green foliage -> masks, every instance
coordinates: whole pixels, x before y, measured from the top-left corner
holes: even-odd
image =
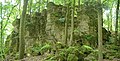
[[[89,34],[87,35],[82,36],[87,40],[92,40],[93,36]]]
[[[13,28],[11,22],[12,24],[12,22],[16,16],[17,10],[16,6],[18,5],[14,4],[11,4],[11,2],[7,2],[3,4],[2,2],[2,7],[0,7],[1,8],[0,12],[1,10],[2,19],[0,19],[2,22],[1,27],[2,25],[2,28],[0,32],[3,34],[0,36],[1,37],[2,35],[3,38],[0,42],[1,42],[0,46],[2,43],[1,50],[2,50],[0,54],[4,54],[4,56],[7,55],[8,53],[9,48],[5,45],[4,44],[6,43],[4,43],[6,40],[7,36],[11,33],[12,29]],[[9,44],[8,43],[8,45],[9,45]],[[4,47],[5,47],[5,48],[4,49]],[[6,57],[4,57],[4,58],[5,58]]]
[[[60,18],[59,20],[55,21],[56,25],[60,26],[64,26],[65,22],[65,18]],[[58,13],[58,15],[59,15],[59,14]]]
[[[78,61],[78,57],[74,54],[68,54],[68,56],[67,61]]]
[[[41,46],[35,46],[37,47],[33,47],[32,46],[31,51],[33,51],[31,54],[37,55],[40,51]]]
[[[89,61],[89,60],[93,61],[97,61],[98,57],[98,50],[93,50],[93,52],[88,55],[88,56],[84,58],[86,60],[84,61]]]
[[[79,49],[82,49],[80,50],[84,52],[89,51],[93,51],[93,48],[89,46],[85,45],[84,45]]]
[[[120,57],[119,52],[119,46],[117,46],[113,44],[106,44],[105,46],[106,50],[104,50],[104,58],[111,59],[115,58],[115,57],[119,58]]]
[[[32,53],[30,54],[36,55],[43,54],[48,51],[51,50],[51,45],[47,44],[46,44],[42,46],[41,44],[38,44],[34,46],[31,48]]]
[[[72,47],[72,46],[68,48],[67,49],[67,53],[77,53],[75,52],[79,51],[77,47]]]
[[[43,53],[48,52],[46,51],[51,50],[52,46],[51,48],[51,45],[47,44],[45,45],[42,47],[41,46],[40,52]]]
[[[66,60],[64,61],[74,61],[72,60],[76,61],[81,60],[81,61],[85,59],[84,58],[90,54],[90,53],[94,51],[90,46],[82,45],[84,46],[79,47],[81,46],[71,46],[67,48],[63,48],[58,50],[55,55],[53,54],[49,56],[50,57],[45,60],[57,60],[58,61],[58,60],[62,61]],[[93,57],[94,57],[94,56],[93,55]]]
[[[97,61],[96,60],[98,54],[98,50],[94,50],[92,47],[85,45],[81,46],[83,47],[77,46],[71,46],[67,47],[62,44],[61,42],[57,42],[55,45],[55,54],[50,54],[47,58],[48,61],[59,61],[57,60],[64,61],[78,61],[80,57],[78,56],[80,55],[83,57],[81,58],[86,58],[87,55],[87,60]],[[0,12],[0,15],[1,13],[3,17],[3,19],[0,19],[1,20],[3,21],[3,25],[0,25],[4,27],[2,31],[0,29],[0,32],[4,32],[2,33],[3,38],[4,38],[2,43],[0,43],[0,45],[3,45],[0,50],[0,59],[3,55],[3,57],[8,54],[9,50],[8,44],[4,46],[5,42],[4,40],[8,37],[6,36],[9,35],[13,29],[12,21],[13,23],[18,16],[19,18],[22,10],[21,8],[20,10],[16,4],[17,3],[13,4],[9,1],[4,4],[2,4],[3,7],[0,6],[0,10],[1,11],[2,9],[2,14],[1,12]],[[112,4],[113,6],[114,4],[113,8],[114,7],[116,6],[114,5],[116,1],[114,0],[103,0],[103,4],[102,5],[98,5],[98,3],[94,0],[80,0],[82,5],[81,6],[86,15],[91,16],[88,18],[92,19],[89,21],[95,20],[88,25],[90,26],[94,26],[95,23],[96,23],[97,19],[94,19],[97,17],[96,10],[98,8],[102,6],[103,9],[108,10],[112,9]],[[57,12],[53,12],[53,16],[55,16],[54,20],[57,26],[58,25],[60,26],[58,27],[59,29],[62,25],[64,28],[65,20],[65,16],[66,10],[62,9],[62,11],[65,11],[65,13],[60,11],[59,13],[59,11],[63,4],[69,4],[70,8],[69,10],[71,10],[71,5],[73,4],[73,0],[58,0],[54,0],[55,4],[53,4],[53,6],[58,9],[52,10]],[[110,44],[113,44],[114,42],[114,38],[110,38],[110,41],[108,41],[110,45],[109,45],[104,45],[107,50],[106,50],[103,52],[105,56],[103,57],[110,59],[111,59],[115,57],[120,58],[119,46],[113,45]],[[29,53],[35,55],[43,54],[47,52],[48,51],[53,51],[52,49],[53,45],[47,44],[47,43],[43,45],[39,44],[37,44],[31,47],[28,47],[30,52]],[[29,5],[28,10],[31,7],[31,12],[38,12],[39,7],[40,9],[40,13],[41,11],[47,8],[48,9],[46,6],[47,0],[41,0],[41,2],[38,1],[40,0],[36,0],[35,2],[34,0],[32,6]],[[83,41],[89,41],[92,45],[95,41],[96,42],[95,36],[88,34],[89,35],[84,34],[82,37]],[[80,39],[79,32],[80,34],[80,30],[75,28],[74,33],[77,33],[74,36],[75,39]],[[28,30],[33,29],[31,30],[35,29],[36,25],[35,28],[32,23],[28,23],[32,25],[28,27],[31,28]],[[106,20],[105,19],[104,25],[112,24],[113,23],[111,23]],[[13,53],[15,58],[18,58],[18,53],[16,52],[14,53]],[[69,26],[71,22],[69,21],[72,20],[68,18],[68,26]],[[14,2],[20,3],[20,0],[17,0]],[[78,0],[76,0],[76,5],[78,5]],[[77,12],[77,11],[75,11],[75,15],[79,14]],[[75,22],[80,22],[76,20],[75,20]],[[30,32],[34,34],[36,32]],[[50,9],[53,9],[51,6]],[[78,23],[77,23],[76,27],[77,27]],[[75,7],[76,9],[78,8],[76,7]],[[82,10],[81,13],[83,13]],[[57,21],[56,19],[57,16]],[[0,4],[1,6],[1,2]],[[59,6],[60,8],[58,8]],[[70,13],[69,15],[71,15]],[[28,51],[26,52],[28,53]],[[55,5],[56,4],[58,5]]]
[[[116,0],[105,0],[107,1],[103,1],[103,8],[107,10],[111,9],[113,4],[115,1]]]
[[[65,46],[60,42],[57,42],[56,44],[56,48],[59,49]]]

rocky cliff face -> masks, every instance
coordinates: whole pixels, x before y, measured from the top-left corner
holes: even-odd
[[[62,41],[60,42],[64,41],[65,21],[66,14],[67,8],[66,6],[60,5],[55,5],[55,4],[51,2],[49,3],[48,4],[47,9],[45,9],[40,13],[32,13],[31,15],[27,14],[26,16],[25,27],[25,32],[26,32],[25,34],[26,48],[29,49],[29,47],[33,45],[35,43],[40,43],[51,42]],[[96,8],[92,6],[91,5],[88,9],[87,6],[83,5],[82,4],[79,12],[75,11],[75,15],[74,19],[75,17],[74,23],[75,27],[74,32],[75,30],[74,35],[74,40],[78,40],[80,37],[81,36],[87,34],[87,35],[91,35],[95,37],[97,34],[97,15]],[[19,45],[19,37],[18,39],[19,29],[19,24],[20,19],[13,22],[14,29],[9,38],[11,38],[11,40],[5,41],[11,44],[10,46],[11,48],[15,47],[13,48],[15,49],[19,47],[17,45]],[[71,7],[69,7],[68,25],[68,34],[69,34],[68,36],[70,37],[70,31],[71,25],[70,27],[71,21]],[[14,39],[14,37],[16,37],[17,35],[17,38]],[[16,46],[12,46],[13,44]],[[76,6],[75,8],[77,8]],[[17,43],[18,43],[18,44],[15,44]],[[10,50],[12,51],[14,50]],[[16,33],[18,34],[15,34]],[[69,38],[68,39],[69,41]],[[6,44],[7,46],[7,43]]]

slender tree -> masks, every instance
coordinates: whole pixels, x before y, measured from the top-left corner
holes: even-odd
[[[107,18],[108,24],[108,31],[110,28],[110,23],[109,18],[109,14],[107,14]]]
[[[2,2],[1,5],[1,36],[0,34],[1,38],[0,40],[1,44],[0,42],[1,46],[0,45],[1,48],[2,49],[3,49],[3,44],[2,46],[3,42],[3,27],[2,14]],[[3,54],[2,50],[0,52],[2,54]],[[3,60],[3,56],[1,54],[1,56]]]
[[[30,0],[30,4],[29,9],[30,7],[29,11],[31,17],[32,10],[32,8],[31,10],[33,0]],[[30,20],[31,20],[31,19],[30,18]]]
[[[21,0],[19,0],[19,14],[21,14]]]
[[[74,17],[75,5],[75,0],[73,0],[72,8],[72,12],[71,25],[71,35],[70,39],[71,43],[70,45],[72,45],[74,40],[73,39],[74,35],[73,37],[74,33]]]
[[[99,49],[98,57],[98,61],[103,61],[102,46],[102,14],[100,13],[102,13],[101,0],[98,0],[98,3],[100,7],[98,9],[98,51]]]
[[[117,45],[118,37],[117,39],[118,35],[118,17],[119,5],[119,0],[117,2],[116,15],[116,19],[115,32],[115,41]],[[119,44],[120,44],[120,43],[119,42]]]
[[[111,22],[110,27],[110,31],[112,31],[112,7],[110,10],[110,24]]]
[[[40,12],[40,11],[41,7],[40,9],[41,5],[41,0],[39,0],[39,5],[38,12]]]
[[[110,11],[110,24],[111,22],[110,27],[110,31],[112,31],[112,13],[113,3],[112,3]]]
[[[27,9],[28,1],[29,0],[24,0],[24,2],[22,14],[20,21],[20,26],[19,30],[20,28],[19,33],[19,39],[20,43],[19,50],[19,59],[23,59],[24,58],[25,46],[24,34],[25,28],[25,17]]]
[[[68,10],[69,6],[68,4],[67,6],[67,11],[65,19],[65,43],[67,46],[67,42],[68,32],[68,14],[69,8]]]
[[[78,0],[78,9],[80,12],[80,0]]]

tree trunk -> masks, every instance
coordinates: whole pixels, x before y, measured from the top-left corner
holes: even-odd
[[[98,61],[103,61],[102,46],[102,13],[101,15],[102,11],[102,7],[100,7],[98,10],[98,51],[99,49],[98,54]],[[98,4],[101,6],[101,0],[98,0]]]
[[[69,5],[67,5],[67,11],[65,19],[65,45],[67,45],[68,32],[68,17]]]
[[[80,11],[80,0],[78,0],[78,11]]]
[[[117,8],[116,7],[115,44],[117,44],[118,41],[118,38],[117,37],[118,37],[118,11],[119,11],[119,0],[118,0],[118,2],[117,2]],[[120,41],[119,42],[120,42]],[[120,44],[120,43],[119,44]]]
[[[30,2],[29,9],[30,7],[29,12],[31,17],[32,10],[31,6],[32,8],[32,4],[33,0],[30,0]],[[30,18],[30,19],[31,19],[32,18]]]
[[[21,14],[21,0],[19,0],[19,14]]]
[[[41,7],[40,9],[41,5],[41,0],[39,0],[39,5],[38,12],[40,12],[40,11]]]
[[[110,27],[110,31],[112,31],[112,7],[110,10],[110,24],[111,22]],[[113,5],[112,4],[112,6],[113,6]]]
[[[72,10],[72,14],[71,25],[71,34],[70,41],[70,45],[74,44],[74,40],[73,39],[74,35],[73,37],[74,33],[74,16],[75,4],[75,0],[73,2],[73,4],[72,8],[73,6]]]
[[[108,32],[110,29],[110,23],[109,18],[109,14],[107,15],[108,27]]]
[[[0,41],[1,43],[0,42],[1,46],[0,45],[1,50],[0,53],[3,54],[3,25],[2,14],[1,14],[0,13],[1,17],[1,30],[0,34],[1,33],[0,37],[1,37]],[[2,9],[2,4],[1,2],[1,13],[2,13],[3,7]],[[1,54],[0,58],[1,56],[1,60],[3,60],[3,56]]]
[[[24,37],[25,31],[24,33],[25,29],[25,19],[26,21],[25,17],[27,9],[28,0],[24,0],[24,2],[22,14],[20,21],[20,26],[19,30],[20,28],[19,35],[19,39],[20,43],[19,50],[19,59],[23,59],[24,58],[25,46],[25,42]]]

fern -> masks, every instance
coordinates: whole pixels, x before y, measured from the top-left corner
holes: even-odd
[[[51,45],[48,44],[44,45],[42,48],[41,46],[40,52],[42,53],[46,52],[51,49]]]

